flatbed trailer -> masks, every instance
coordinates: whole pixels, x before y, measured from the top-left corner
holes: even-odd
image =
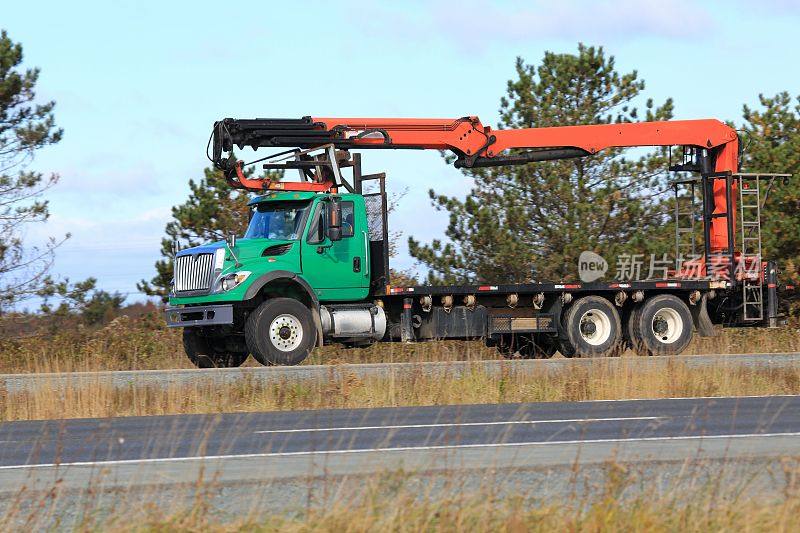
[[[186,353],[197,366],[238,366],[251,354],[262,364],[298,364],[314,347],[333,342],[352,348],[379,342],[415,342],[442,339],[481,339],[507,357],[549,357],[559,352],[568,357],[616,356],[629,347],[647,355],[681,354],[695,334],[713,336],[717,327],[780,327],[780,299],[786,288],[779,285],[776,264],[761,257],[760,211],[764,200],[762,192],[786,174],[745,174],[738,172],[738,138],[731,128],[712,120],[513,130],[493,132],[473,117],[453,121],[354,119],[283,119],[223,120],[214,125],[212,159],[233,186],[263,193],[251,202],[253,214],[246,236],[177,252],[174,285],[166,315],[168,326],[183,327]],[[458,155],[457,166],[507,165],[585,156],[609,146],[668,145],[684,145],[684,160],[671,170],[697,173],[696,178],[675,180],[676,263],[664,279],[570,282],[531,280],[514,284],[496,284],[392,286],[389,279],[388,205],[385,173],[363,174],[361,153],[349,153],[351,149],[407,148],[450,149]],[[300,173],[300,182],[255,180],[245,176],[242,162],[222,155],[237,146],[292,148],[258,160],[265,169],[294,169]],[[504,150],[523,147],[538,148],[521,154]],[[677,261],[680,254],[691,251],[691,261]]]

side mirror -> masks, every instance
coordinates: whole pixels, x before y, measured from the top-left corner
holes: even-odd
[[[342,236],[341,213],[341,200],[337,197],[331,197],[330,202],[328,206],[327,235],[330,240],[334,242],[341,240]]]
[[[227,238],[226,241],[227,246],[232,249],[236,246],[236,244],[237,238],[235,233],[230,233]]]
[[[342,231],[340,227],[338,228],[329,228],[327,233],[330,240],[334,242],[339,241],[342,239]]]

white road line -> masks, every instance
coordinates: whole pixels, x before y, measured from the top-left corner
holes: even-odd
[[[12,465],[0,466],[0,471],[6,470],[61,467],[102,466],[179,462],[280,457],[304,456],[315,455],[338,455],[382,452],[425,451],[514,447],[541,445],[600,444],[606,443],[657,442],[696,440],[700,441],[707,440],[736,439],[774,437],[800,437],[800,432],[779,433],[681,436],[629,438],[557,441],[540,441],[513,443],[492,443],[453,445],[415,446],[401,447],[315,451],[279,452],[182,457],[170,458],[150,458],[123,460],[91,461],[22,465]]]
[[[643,417],[622,417],[600,418],[585,418],[542,420],[526,420],[456,423],[419,424],[397,425],[357,426],[330,428],[312,428],[269,430],[262,430],[254,431],[255,434],[274,434],[297,433],[314,432],[371,430],[382,429],[401,429],[424,428],[453,427],[487,426],[510,425],[526,425],[560,423],[598,422],[609,421],[652,420],[657,420],[666,417],[652,416],[647,416]]]
[[[578,400],[570,403],[581,404],[610,402],[608,403],[621,402],[653,402],[669,400],[727,400],[750,399],[764,399],[768,398],[781,399],[799,399],[800,395],[785,394],[783,395],[751,395],[729,396],[698,396],[676,397],[633,398],[606,399]],[[554,403],[567,403],[565,402],[551,402]],[[538,403],[548,403],[546,402],[535,402]]]

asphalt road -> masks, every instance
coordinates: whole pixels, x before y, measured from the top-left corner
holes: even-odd
[[[18,374],[0,374],[0,389],[10,393],[28,391],[41,387],[61,389],[65,387],[81,387],[97,383],[120,388],[135,386],[157,386],[161,387],[203,383],[220,384],[237,382],[246,379],[263,384],[279,382],[283,380],[337,380],[350,375],[358,377],[399,377],[421,373],[434,376],[456,376],[475,370],[496,374],[503,372],[528,373],[547,371],[559,371],[571,365],[593,366],[613,369],[631,365],[643,369],[661,368],[679,361],[691,368],[715,365],[768,367],[772,368],[800,366],[800,353],[775,353],[771,354],[722,354],[664,357],[634,357],[587,359],[509,360],[357,364],[325,365],[303,365],[292,367],[254,367],[223,369],[191,369]]]
[[[15,491],[21,486],[44,486],[57,480],[63,486],[80,488],[89,484],[115,486],[191,483],[202,472],[226,484],[325,475],[353,475],[395,468],[418,470],[496,468],[529,468],[576,463],[599,463],[612,457],[620,461],[679,461],[694,457],[717,459],[800,456],[800,396],[712,398],[450,406],[172,416],[16,422],[0,424],[0,491]]]

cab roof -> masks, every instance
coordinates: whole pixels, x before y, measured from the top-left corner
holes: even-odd
[[[305,200],[312,199],[317,196],[318,193],[306,191],[271,191],[251,199],[248,203],[248,205],[254,205],[260,203],[272,201],[280,201]]]

